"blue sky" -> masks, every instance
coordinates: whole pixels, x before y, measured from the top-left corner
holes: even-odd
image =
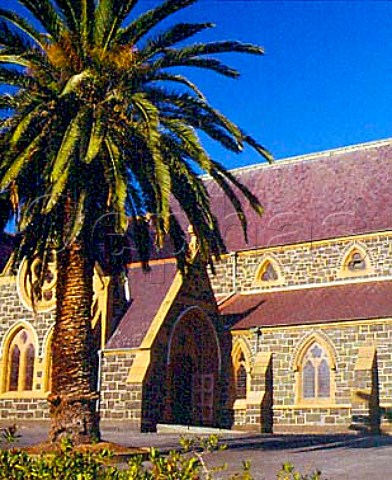
[[[213,21],[217,26],[212,30],[197,36],[195,40],[235,39],[259,44],[265,48],[265,56],[225,55],[228,63],[240,69],[242,74],[239,80],[229,80],[212,73],[193,72],[190,76],[200,84],[211,102],[269,149],[277,159],[295,155],[385,138],[392,135],[392,1],[316,1],[200,0],[197,4],[172,17],[179,21]],[[209,149],[215,157],[231,168],[259,162],[259,157],[250,150],[238,156],[225,152],[210,144]],[[156,0],[140,0],[139,10],[152,7]],[[2,8],[15,8],[16,0],[2,0]]]

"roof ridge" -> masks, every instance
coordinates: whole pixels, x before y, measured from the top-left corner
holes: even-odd
[[[257,163],[250,165],[229,169],[230,173],[236,174],[251,171],[260,170],[277,167],[289,164],[300,163],[326,157],[331,157],[342,153],[353,152],[359,150],[365,150],[382,147],[383,146],[392,145],[392,137],[387,137],[389,138],[367,142],[325,150],[304,154],[278,159],[272,163]],[[206,174],[200,177],[207,179],[212,178],[210,175]]]

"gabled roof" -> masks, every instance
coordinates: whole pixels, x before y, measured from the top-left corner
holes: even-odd
[[[143,272],[141,266],[137,264],[130,265],[128,271],[128,276],[131,294],[131,302],[127,311],[120,321],[118,326],[106,346],[107,349],[138,348],[142,342],[152,322],[167,294],[169,289],[173,282],[177,270],[174,260],[169,260],[165,261],[151,262],[151,270],[147,273]]]
[[[323,287],[307,288],[252,294],[237,294],[221,304],[219,308],[225,324],[232,329],[246,329],[254,327],[280,326],[321,323],[367,319],[386,318],[392,318],[392,281],[387,281],[356,283]]]
[[[207,178],[213,210],[218,219],[222,233],[229,251],[297,243],[392,229],[392,139],[380,141],[332,150],[275,162],[273,165],[261,164],[235,170],[231,172],[258,197],[264,207],[264,215],[260,218],[244,203],[249,225],[249,243],[245,243],[241,230],[230,203],[216,184]]]

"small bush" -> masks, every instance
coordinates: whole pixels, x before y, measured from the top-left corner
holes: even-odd
[[[14,449],[0,451],[0,480],[166,480],[213,480],[217,471],[222,471],[226,466],[209,468],[204,461],[204,453],[221,450],[226,446],[221,445],[217,436],[212,436],[207,439],[202,438],[194,439],[187,438],[181,439],[182,451],[171,451],[167,455],[152,448],[147,460],[141,456],[133,456],[128,464],[128,469],[122,470],[109,464],[114,456],[107,450],[91,453],[84,453],[74,450],[70,441],[64,441],[61,445],[60,451],[49,455],[31,456],[25,452]],[[277,475],[277,480],[321,480],[321,472],[315,472],[309,475],[303,475],[295,470],[293,465],[286,463]],[[230,477],[231,480],[253,480],[250,463],[244,461],[242,471]]]

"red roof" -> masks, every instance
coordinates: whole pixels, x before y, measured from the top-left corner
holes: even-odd
[[[163,262],[151,263],[151,270],[148,274],[143,272],[140,266],[130,266],[128,275],[130,284],[132,301],[127,311],[106,346],[107,349],[135,348],[139,347],[147,332],[151,324],[173,281],[176,271],[176,262],[169,260]]]
[[[388,281],[378,282],[356,283],[335,286],[321,287],[253,294],[238,294],[232,297],[220,306],[220,311],[223,316],[223,321],[233,329],[245,329],[257,326],[274,326],[308,324],[392,317],[392,282]]]
[[[256,194],[264,207],[264,215],[260,218],[244,203],[246,214],[249,224],[249,244],[245,243],[239,223],[234,215],[229,199],[225,197],[219,187],[208,181],[213,209],[218,219],[222,233],[229,251],[244,249],[288,244],[392,229],[392,140],[387,140],[308,155],[285,161],[278,161],[272,165],[263,164],[232,171],[238,179]]]

